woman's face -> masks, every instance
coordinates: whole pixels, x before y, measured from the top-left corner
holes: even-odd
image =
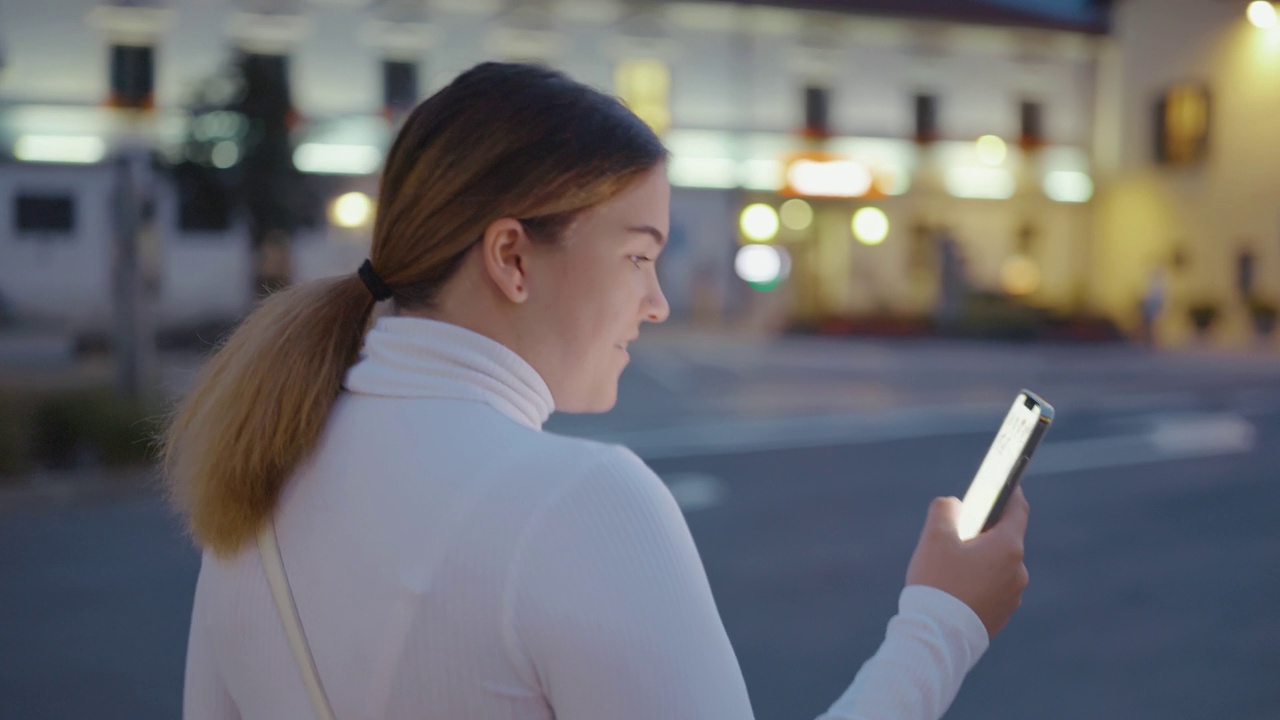
[[[569,227],[558,243],[538,247],[536,261],[527,265],[530,292],[527,307],[538,320],[537,340],[530,359],[548,384],[559,410],[569,412],[605,412],[616,404],[618,380],[629,359],[627,345],[636,339],[642,322],[662,322],[669,316],[669,306],[659,286],[655,264],[668,235],[670,191],[664,166],[660,165],[615,197],[582,213]]]

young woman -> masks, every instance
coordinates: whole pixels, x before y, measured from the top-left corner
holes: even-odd
[[[616,100],[542,67],[487,63],[466,72],[411,113],[390,151],[382,180],[370,260],[350,276],[294,286],[267,299],[210,360],[168,428],[165,459],[174,497],[204,554],[191,623],[185,695],[186,718],[311,718],[331,712],[336,718],[616,719],[751,718],[748,695],[683,516],[662,482],[628,449],[541,432],[551,411],[598,412],[612,408],[629,346],[646,322],[662,322],[669,313],[653,267],[667,235],[669,197],[663,145],[648,128]],[[828,713],[829,718],[935,719],[945,711],[966,674],[1016,607],[1026,580],[1021,551],[1027,508],[1020,494],[997,527],[967,544],[956,539],[954,497],[934,501],[884,644]],[[388,310],[367,329],[378,302]],[[290,636],[294,609],[302,632]],[[282,576],[293,598],[278,595]]]

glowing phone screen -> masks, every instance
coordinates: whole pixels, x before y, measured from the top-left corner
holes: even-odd
[[[1020,393],[1005,419],[966,493],[962,501],[963,505],[958,522],[959,537],[964,541],[977,536],[981,532],[986,520],[1017,463],[1040,418],[1040,408],[1033,403],[1029,409],[1026,395]]]

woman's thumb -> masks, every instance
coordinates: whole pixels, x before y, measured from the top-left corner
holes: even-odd
[[[932,530],[949,532],[954,535],[957,531],[957,523],[962,505],[960,500],[955,497],[938,497],[931,502],[929,507],[926,527]]]

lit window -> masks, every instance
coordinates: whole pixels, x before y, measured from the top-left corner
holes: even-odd
[[[615,76],[616,91],[620,99],[658,134],[665,132],[670,125],[670,73],[665,63],[654,59],[636,59],[621,61],[616,69]]]
[[[1210,128],[1210,102],[1208,89],[1204,86],[1187,84],[1175,86],[1157,100],[1156,104],[1157,134],[1157,157],[1159,161],[1172,165],[1192,165],[1204,159]]]

